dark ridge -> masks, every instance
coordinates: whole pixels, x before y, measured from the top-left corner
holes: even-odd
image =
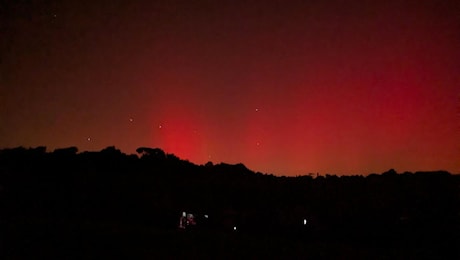
[[[141,147],[137,149],[138,154],[127,155],[112,146],[97,152],[79,152],[77,147],[61,148],[48,153],[45,147],[29,148],[20,147],[0,150],[0,187],[2,239],[1,247],[5,259],[42,258],[109,258],[121,256],[138,258],[165,257],[171,258],[270,257],[351,258],[433,258],[458,256],[460,221],[460,176],[444,171],[406,173],[398,173],[392,169],[381,174],[345,176],[326,175],[322,176],[308,175],[292,177],[270,175],[252,171],[242,164],[231,165],[227,163],[196,165],[156,148]],[[187,214],[195,214],[190,222]]]

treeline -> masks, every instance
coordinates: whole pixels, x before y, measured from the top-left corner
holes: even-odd
[[[114,147],[108,147],[98,152],[78,152],[76,146],[47,152],[45,147],[28,148],[0,149],[0,196],[2,203],[1,220],[9,235],[17,238],[26,234],[76,234],[80,232],[114,232],[128,230],[147,232],[151,230],[177,230],[182,211],[193,213],[198,216],[209,215],[208,219],[197,223],[196,228],[232,233],[233,227],[238,226],[238,231],[250,234],[312,236],[316,239],[347,239],[361,241],[372,239],[397,239],[420,240],[437,237],[453,241],[458,239],[460,212],[460,177],[444,171],[433,172],[398,173],[393,170],[384,173],[365,176],[318,176],[278,177],[251,171],[242,164],[231,165],[223,163],[217,164],[196,165],[156,148],[139,148],[136,155],[126,155]]]

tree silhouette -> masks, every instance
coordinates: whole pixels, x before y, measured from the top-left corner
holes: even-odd
[[[394,169],[381,174],[346,176],[327,175],[314,177],[310,175],[291,177],[255,173],[242,164],[208,163],[199,166],[156,148],[139,147],[136,151],[140,156],[124,154],[113,145],[98,152],[79,152],[75,146],[47,152],[46,147],[28,148],[21,147],[0,150],[0,198],[2,202],[1,223],[9,244],[9,258],[24,258],[24,246],[37,249],[28,252],[55,252],[57,247],[66,252],[84,239],[95,243],[87,248],[97,249],[102,235],[105,239],[118,235],[125,237],[144,237],[137,245],[153,245],[149,239],[153,236],[163,237],[165,245],[154,247],[158,252],[169,252],[165,249],[179,244],[192,248],[204,240],[203,250],[220,250],[219,245],[227,244],[259,254],[263,252],[282,252],[283,247],[304,256],[329,254],[338,248],[325,252],[321,248],[344,245],[351,250],[372,250],[368,248],[387,248],[386,252],[374,251],[369,256],[383,255],[394,258],[389,252],[400,252],[404,256],[418,258],[419,254],[442,258],[443,254],[456,254],[460,231],[460,177],[446,172],[422,172],[398,174]],[[197,215],[197,224],[195,230],[182,233],[178,231],[179,218],[183,210]],[[137,251],[129,241],[118,246]],[[281,246],[264,247],[265,243]]]

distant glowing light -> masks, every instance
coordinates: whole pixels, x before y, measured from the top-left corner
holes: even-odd
[[[233,230],[236,231],[237,229],[236,225],[235,227],[234,225]]]
[[[184,229],[185,229],[187,224],[188,224],[186,216],[186,212],[184,211],[183,211],[180,218],[179,223],[179,228]]]
[[[91,138],[89,137],[88,136],[87,141],[91,141]]]
[[[133,118],[130,118],[129,121],[132,122],[133,122]]]
[[[257,112],[260,110],[257,108],[254,110]]]
[[[206,219],[209,218],[209,217],[206,213],[204,216]]]
[[[162,127],[162,125],[159,125],[158,128],[161,129]]]
[[[303,219],[303,225],[306,225],[307,223],[307,219]]]

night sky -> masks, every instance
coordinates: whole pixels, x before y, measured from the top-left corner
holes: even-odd
[[[131,155],[140,146],[157,147],[198,164],[211,162],[242,163],[252,170],[281,175],[295,175],[311,173],[354,174],[380,173],[394,167],[397,171],[442,170],[460,173],[460,1],[379,1],[171,1],[83,1],[16,1],[0,3],[0,148],[48,146],[48,150],[76,145],[80,151],[96,151],[112,145]]]

